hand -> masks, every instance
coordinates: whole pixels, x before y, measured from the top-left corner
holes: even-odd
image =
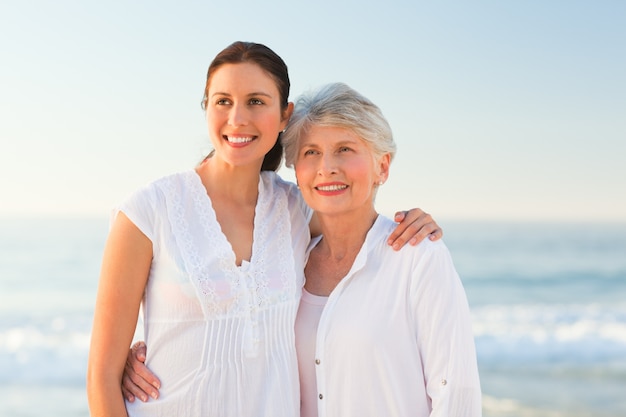
[[[135,398],[139,398],[144,402],[148,401],[149,396],[155,399],[159,396],[160,381],[145,365],[147,346],[141,341],[134,344],[129,351],[126,362],[122,379],[122,392],[125,398],[130,402],[134,402]]]
[[[413,246],[417,244],[427,237],[432,241],[440,239],[443,234],[442,230],[432,218],[430,214],[426,213],[417,207],[408,211],[402,211],[395,214],[394,220],[400,224],[395,229],[388,238],[388,244],[392,246],[394,250],[398,250],[408,242]]]

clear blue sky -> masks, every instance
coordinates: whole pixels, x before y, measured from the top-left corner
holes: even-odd
[[[593,220],[626,221],[626,1],[493,1],[455,2],[318,0],[314,2],[237,1],[50,1],[0,2],[0,215],[107,215],[111,208],[136,188],[157,177],[192,167],[210,148],[200,105],[207,67],[216,52],[237,39],[266,43],[287,61],[292,79],[292,99],[305,90],[332,81],[344,81],[376,102],[390,121],[399,149],[389,180],[377,197],[380,211],[388,214],[396,209],[419,206],[441,219]]]

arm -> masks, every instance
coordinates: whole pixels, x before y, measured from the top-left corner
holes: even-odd
[[[418,208],[407,211],[396,212],[394,220],[399,223],[389,237],[387,243],[395,249],[393,250],[398,250],[404,246],[407,242],[414,246],[428,236],[431,241],[435,241],[441,238],[443,234],[442,230],[429,214]],[[313,214],[309,224],[310,228],[311,236],[318,236],[321,232],[321,228],[315,212]]]
[[[152,255],[152,243],[123,213],[118,213],[112,227],[105,247],[94,316],[87,374],[87,392],[91,416],[126,416],[125,404],[120,388],[127,352],[135,330],[142,295],[147,281]]]
[[[481,392],[470,312],[465,293],[448,251],[443,244],[436,244],[422,256],[414,272],[419,279],[414,280],[411,291],[419,352],[422,358],[427,393],[432,400],[431,417],[455,416],[464,417],[477,417],[481,415]]]

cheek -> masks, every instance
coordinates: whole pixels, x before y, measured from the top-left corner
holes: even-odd
[[[216,126],[220,123],[220,119],[224,118],[223,117],[221,113],[212,108],[210,108],[206,110],[206,117],[205,117],[207,124],[209,127]]]
[[[299,185],[301,185],[311,181],[314,176],[315,178],[315,170],[312,164],[305,162],[299,161],[301,160],[296,159],[294,169],[296,179]]]
[[[304,173],[303,164],[297,160],[295,162],[294,171],[296,179],[299,183],[304,180]]]
[[[278,132],[282,129],[282,125],[287,123],[282,121],[280,114],[276,109],[266,109],[268,110],[257,113],[255,122],[257,126],[261,127],[265,130]]]
[[[352,174],[361,179],[366,180],[373,178],[374,171],[372,166],[371,161],[362,160],[358,160],[352,162],[351,170]]]

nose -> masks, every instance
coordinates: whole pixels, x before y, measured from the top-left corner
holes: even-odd
[[[242,104],[234,103],[229,112],[228,123],[232,126],[242,126],[247,124],[248,120],[247,108]]]
[[[319,163],[318,172],[319,176],[327,176],[332,175],[337,173],[337,163],[336,159],[332,153],[323,153]]]

